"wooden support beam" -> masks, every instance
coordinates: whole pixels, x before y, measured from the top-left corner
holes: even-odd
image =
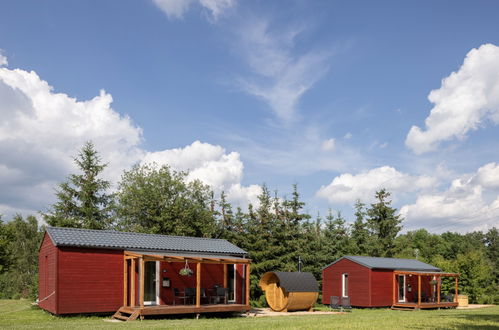
[[[250,304],[250,264],[247,264],[246,267],[246,298],[245,296],[246,305],[249,306]]]
[[[437,303],[440,304],[441,288],[441,277],[439,276],[435,277],[437,278]]]
[[[123,261],[124,266],[123,273],[123,306],[127,306],[128,302],[128,261],[129,260],[125,259]]]
[[[418,304],[418,308],[421,304],[421,275],[418,275]]]
[[[136,285],[135,287],[136,281],[136,260],[135,258],[131,260],[131,269],[130,273],[131,277],[130,279],[131,283],[130,288],[131,293],[130,296],[130,305],[131,307],[135,307],[136,306],[136,302],[135,298],[136,294]]]
[[[227,264],[223,264],[223,287],[226,288],[227,288],[227,268],[228,268]]]
[[[458,279],[456,276],[455,281],[455,293],[454,302],[458,302]]]
[[[394,273],[393,272],[393,276],[392,287],[393,288],[392,295],[392,304],[393,306],[396,302],[396,296],[398,291],[397,290],[398,288],[396,284],[397,275]]]
[[[201,263],[199,262],[197,263],[196,282],[196,307],[200,307],[201,303]]]
[[[139,258],[139,262],[140,268],[139,272],[140,276],[140,291],[139,295],[140,299],[140,307],[141,309],[144,308],[144,287],[145,267],[145,263],[143,258]]]

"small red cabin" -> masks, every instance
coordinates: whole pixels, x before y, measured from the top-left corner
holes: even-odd
[[[48,227],[39,250],[39,306],[54,314],[112,312],[120,311],[114,315],[122,319],[134,318],[155,314],[203,313],[208,312],[249,311],[249,284],[250,261],[247,257],[248,253],[225,240],[110,231],[52,227]]]
[[[322,275],[322,298],[324,304],[330,304],[331,297],[350,298],[350,305],[360,307],[383,307],[387,306],[407,308],[420,308],[453,307],[457,306],[458,274],[450,273],[444,273],[438,268],[414,259],[384,258],[356,256],[344,256],[323,268]],[[455,295],[441,297],[441,283],[442,277],[455,277]]]

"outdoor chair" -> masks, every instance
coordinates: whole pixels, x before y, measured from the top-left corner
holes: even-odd
[[[212,302],[213,303],[217,304],[221,302],[222,301],[225,303],[223,304],[227,304],[227,294],[228,296],[227,288],[220,287],[216,287],[215,290],[215,294],[212,296],[210,298]]]
[[[341,300],[341,311],[347,311],[351,312],[352,311],[352,307],[350,303],[350,298],[348,297],[342,297]]]
[[[422,291],[421,294],[421,302],[428,302],[428,297],[426,293],[427,292]]]
[[[187,296],[189,301],[193,301],[192,302],[193,305],[196,297],[196,289],[194,288],[185,288],[185,296]]]
[[[331,296],[330,299],[330,308],[333,310],[340,310],[339,297],[337,296]]]
[[[192,297],[188,296],[186,293],[186,291],[182,292],[180,292],[180,290],[176,288],[173,288],[173,305],[176,305],[177,300],[181,300],[182,301],[184,305],[186,305],[188,300],[191,300]]]

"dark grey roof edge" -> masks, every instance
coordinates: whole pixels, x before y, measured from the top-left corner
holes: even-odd
[[[356,263],[370,269],[383,269],[404,270],[408,270],[433,271],[437,270],[441,271],[441,269],[425,263],[423,263],[427,265],[435,268],[428,268],[426,269],[422,268],[400,267],[394,268],[388,267],[390,268],[384,267],[373,267],[362,262],[354,258],[357,256],[344,256],[323,267],[322,270],[323,270],[340,261],[341,260],[346,259]],[[392,259],[416,261],[420,261],[416,259],[399,258],[390,258]],[[358,256],[361,257],[368,257],[370,256]],[[377,258],[379,257],[369,257],[371,258]]]
[[[291,272],[275,271],[271,273],[274,273],[279,279],[279,285],[284,288],[288,292],[319,292],[319,286],[318,282],[315,277],[311,272]]]
[[[235,246],[243,252],[233,252],[229,253],[217,252],[209,252],[212,253],[216,253],[222,255],[232,255],[249,256],[249,253],[232,243],[225,239],[211,238],[197,237],[187,236],[167,235],[157,234],[141,233],[129,232],[114,230],[103,230],[87,229],[79,228],[61,227],[47,226],[45,230],[54,245],[54,246],[67,247],[99,248],[103,249],[116,250],[136,249],[137,248],[131,247],[119,247],[99,246],[93,245],[71,244],[57,244],[56,240],[52,237],[51,232],[52,229],[61,230],[75,231],[90,232],[104,232],[116,234],[131,234],[139,236],[152,236],[159,237],[164,236],[177,238],[184,239],[202,240],[219,241],[224,241]],[[201,250],[190,250],[190,252],[206,252]],[[185,251],[172,249],[170,250],[162,250],[165,251]],[[161,251],[161,249],[157,249],[156,251]]]

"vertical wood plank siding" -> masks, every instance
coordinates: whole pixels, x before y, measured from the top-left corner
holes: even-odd
[[[45,234],[39,251],[38,262],[38,274],[39,272],[38,284],[39,288],[38,297],[40,301],[39,306],[48,311],[55,314],[57,313],[56,306],[57,296],[58,292],[56,291],[57,281],[57,249],[46,232]]]
[[[348,290],[352,306],[369,306],[370,285],[369,276],[369,269],[347,259],[343,259],[324,269],[322,273],[322,300],[324,304],[329,304],[331,295],[341,297],[342,293],[342,274],[347,273],[348,277],[349,286]],[[389,285],[392,282],[388,281]],[[390,298],[391,296],[391,289],[390,291]]]
[[[59,251],[58,271],[59,275],[58,282],[59,286],[58,301],[58,309],[57,314],[79,313],[110,312],[116,311],[123,304],[123,251],[119,250],[75,248],[61,247]]]
[[[395,281],[395,293],[393,290],[394,286],[392,282],[394,281],[393,276],[393,270],[370,270],[371,274],[371,288],[370,293],[371,299],[371,303],[368,307],[376,307],[391,306],[393,298],[397,299],[396,294],[396,278]]]

